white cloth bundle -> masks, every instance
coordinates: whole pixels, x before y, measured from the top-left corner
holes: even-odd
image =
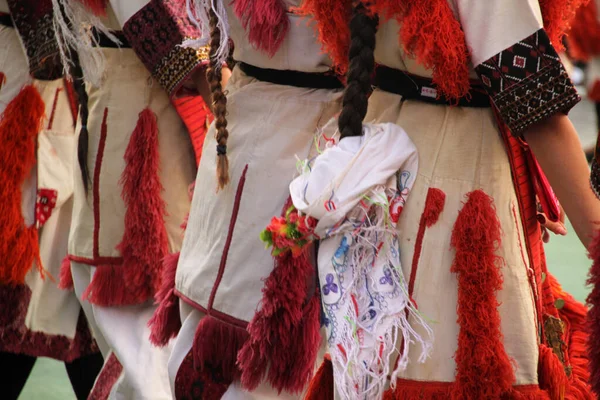
[[[417,173],[418,157],[416,148],[408,136],[399,126],[392,124],[364,125],[364,136],[345,138],[307,164],[304,173],[291,183],[290,190],[294,206],[301,212],[319,220],[314,232],[321,237],[318,258],[318,269],[331,358],[333,363],[336,389],[340,397],[348,399],[381,398],[390,372],[394,383],[399,371],[404,370],[408,362],[408,350],[411,343],[418,342],[423,350],[419,362],[425,360],[431,348],[432,332],[409,299],[408,286],[401,267],[396,224]],[[408,319],[411,314],[414,322],[424,326],[428,337],[420,337],[411,326]],[[396,351],[400,351],[398,363],[392,368],[393,356]],[[403,346],[399,346],[398,340],[404,341]]]

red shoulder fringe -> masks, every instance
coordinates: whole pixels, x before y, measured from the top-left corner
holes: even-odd
[[[589,1],[588,4],[579,8],[567,37],[569,54],[575,59],[583,61],[587,61],[594,56],[600,55],[600,23],[598,20],[598,11],[595,1]]]
[[[249,41],[257,48],[264,51],[271,56],[275,54],[288,33],[290,21],[287,15],[287,8],[282,0],[234,0],[233,3],[235,12],[248,34]]]
[[[23,284],[27,273],[35,263],[39,271],[43,275],[43,268],[39,254],[38,233],[34,223],[32,226],[26,226],[22,213],[21,205],[22,195],[21,188],[36,162],[37,135],[39,131],[45,111],[45,105],[40,95],[33,85],[28,85],[9,103],[0,119],[0,136],[2,140],[0,144],[0,211],[0,283],[12,285]]]
[[[450,6],[448,0],[431,0],[427,1],[405,0],[371,0],[365,4],[371,12],[376,13],[384,20],[395,18],[400,24],[399,40],[406,54],[414,58],[422,65],[433,70],[433,81],[438,87],[439,92],[449,98],[457,99],[466,95],[469,89],[469,53],[461,26]],[[299,14],[312,16],[317,22],[317,31],[326,51],[330,54],[337,70],[343,73],[347,68],[350,37],[348,25],[351,12],[351,0],[307,0],[297,10]],[[554,46],[559,50],[563,50],[562,39],[568,29],[578,7],[584,4],[586,0],[539,0],[544,21],[544,25]]]

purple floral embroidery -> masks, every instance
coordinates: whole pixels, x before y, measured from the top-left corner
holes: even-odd
[[[384,285],[386,284],[393,285],[392,274],[390,270],[389,269],[385,269],[384,272],[384,276],[380,278],[380,284]]]
[[[326,275],[326,283],[323,287],[323,293],[327,296],[330,292],[334,293],[338,293],[338,285],[334,283],[334,277],[332,273]]]

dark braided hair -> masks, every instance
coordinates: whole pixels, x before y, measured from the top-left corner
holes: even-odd
[[[351,41],[349,51],[349,65],[347,75],[347,85],[344,93],[342,110],[337,123],[341,134],[340,139],[345,137],[362,135],[362,123],[367,111],[368,97],[371,91],[371,79],[375,65],[374,55],[378,18],[367,14],[365,7],[359,2],[353,9],[353,13],[350,23],[350,33]]]
[[[87,127],[89,113],[88,106],[88,97],[85,84],[83,77],[83,72],[77,56],[74,57],[74,64],[71,69],[71,74],[73,81],[73,86],[76,93],[79,105],[79,113],[81,121],[81,128],[78,140],[78,149],[77,147],[78,162],[80,169],[86,196],[88,192],[90,181],[89,171],[87,162],[89,139],[89,135]]]
[[[209,67],[207,71],[207,78],[212,95],[213,108],[213,112],[215,119],[217,150],[217,172],[218,188],[222,190],[229,182],[229,166],[227,154],[227,142],[229,134],[227,128],[227,121],[226,117],[227,111],[227,98],[223,90],[221,82],[222,78],[222,66],[215,56],[220,44],[221,33],[217,25],[218,18],[215,12],[211,8],[210,13],[210,26],[211,30],[210,51],[210,60]]]

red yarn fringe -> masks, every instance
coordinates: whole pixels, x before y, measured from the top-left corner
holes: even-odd
[[[290,24],[285,3],[281,0],[234,0],[233,4],[235,12],[248,34],[249,42],[258,49],[266,52],[269,56],[273,56],[277,51],[288,33]]]
[[[106,16],[108,3],[108,0],[78,0],[79,2],[85,6],[96,15],[99,16]]]
[[[156,346],[161,347],[166,346],[171,339],[176,337],[181,327],[181,323],[179,311],[179,299],[175,293],[175,280],[177,267],[180,253],[169,254],[165,259],[163,270],[162,286],[156,294],[155,299],[158,307],[148,324],[151,329],[150,341]]]
[[[348,67],[348,55],[350,40],[350,34],[349,23],[352,13],[352,0],[336,0],[332,1],[316,0],[305,0],[299,8],[293,10],[299,14],[315,19],[317,23],[315,28],[317,31],[319,39],[323,45],[324,52],[328,53],[333,62],[335,70],[341,75],[345,75]]]
[[[457,251],[451,270],[458,275],[458,322],[460,327],[457,350],[455,356],[457,368],[456,381],[451,390],[451,399],[496,399],[509,392],[515,380],[511,362],[503,346],[496,293],[502,288],[502,276],[499,269],[503,261],[494,253],[500,244],[501,234],[500,224],[493,203],[493,199],[479,189],[468,194],[468,199],[458,216],[452,233],[451,244]]]
[[[314,287],[316,279],[315,270],[310,260],[310,248],[306,248],[299,257],[294,257],[290,251],[275,257],[275,267],[265,282],[263,290],[262,306],[248,326],[247,330],[250,336],[239,355],[238,360],[242,373],[242,385],[249,390],[255,389],[265,378],[276,390],[298,393],[304,389],[312,377],[320,341],[320,301],[317,288],[314,292],[308,292],[307,287]],[[291,204],[289,199],[283,209],[283,216]]]
[[[130,289],[130,293],[136,292],[136,296],[130,297],[129,301],[136,303],[144,302],[160,288],[162,262],[168,252],[168,239],[165,223],[166,206],[161,196],[163,189],[159,175],[160,157],[158,147],[158,128],[155,114],[147,107],[139,115],[139,120],[133,132],[124,156],[126,164],[120,182],[123,186],[122,197],[127,208],[125,216],[125,229],[122,241],[118,246],[123,256],[122,275]]]
[[[306,395],[305,400],[330,400],[334,399],[334,387],[333,366],[330,358],[326,356],[326,357],[311,381],[309,388]]]
[[[71,268],[71,264],[67,255],[61,262],[59,277],[59,288],[66,290],[73,290],[74,286]]]
[[[587,61],[592,57],[600,54],[600,24],[598,20],[598,12],[596,2],[592,0],[578,9],[570,30],[567,37],[568,45],[568,54],[575,59],[582,61]]]
[[[147,288],[133,285],[127,279],[123,273],[124,269],[123,265],[97,265],[91,281],[81,297],[91,303],[105,307],[109,307],[136,304],[140,304],[140,299],[144,298],[147,299]]]
[[[540,7],[542,12],[544,27],[554,48],[558,51],[564,50],[563,39],[567,31],[569,30],[579,8],[589,0],[539,0]],[[588,27],[581,27],[585,29]]]
[[[23,284],[27,273],[35,263],[42,277],[44,272],[39,253],[38,234],[35,224],[29,227],[26,226],[21,209],[22,185],[35,165],[37,144],[36,139],[45,111],[45,105],[38,92],[32,85],[28,85],[9,103],[0,119],[0,136],[2,140],[0,144],[0,211],[0,268],[0,283],[12,285]]]
[[[590,307],[588,314],[588,325],[589,339],[587,343],[589,357],[590,381],[593,390],[596,395],[600,397],[600,230],[595,235],[589,249],[589,256],[593,261],[589,274],[589,278],[587,282],[592,288],[592,290],[587,298],[587,302]]]
[[[241,371],[237,365],[237,361],[238,353],[244,344],[248,339],[248,334],[245,329],[215,318],[210,315],[206,315],[200,322],[196,331],[193,345],[194,363],[196,369],[203,370],[207,368],[211,369],[220,376],[227,382],[232,382],[241,378]]]
[[[417,399],[424,400],[446,400],[451,398],[452,390],[456,383],[444,382],[425,382],[397,379],[396,389],[386,391],[383,398],[385,400],[413,400]],[[546,392],[541,390],[535,385],[513,386],[508,393],[501,397],[497,397],[497,399],[512,400],[551,400]],[[481,399],[477,397],[466,397],[463,399]]]
[[[540,388],[546,390],[550,396],[551,399],[564,399],[567,385],[567,377],[565,373],[564,366],[552,349],[542,344],[539,348],[538,376]]]

